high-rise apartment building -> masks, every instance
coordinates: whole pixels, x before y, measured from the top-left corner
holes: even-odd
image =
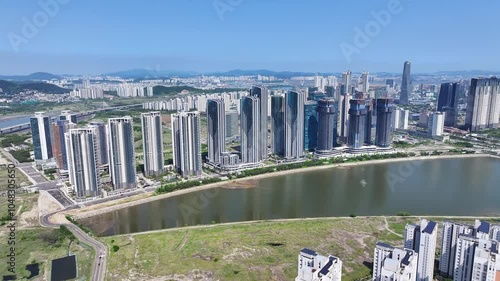
[[[349,70],[342,74],[342,87],[340,87],[344,90],[341,93],[342,95],[347,94],[353,95],[352,88],[352,72]]]
[[[147,113],[142,113],[141,116],[142,134],[144,158],[144,174],[146,177],[159,176],[164,172],[163,140],[162,118],[160,112],[151,112]]]
[[[317,111],[318,103],[317,101],[306,101],[304,104],[304,150],[309,151],[313,151],[317,147],[318,137],[318,115]]]
[[[470,234],[460,234],[457,241],[454,269],[453,280],[456,281],[471,281],[475,251],[478,244],[478,239]]]
[[[424,219],[420,224],[420,237],[419,239],[420,243],[418,253],[419,257],[418,259],[417,276],[417,280],[426,281],[430,281],[434,280],[434,265],[436,248],[437,230],[437,224],[432,221],[428,221]]]
[[[437,111],[446,113],[445,114],[444,126],[454,127],[458,126],[457,125],[457,116],[459,96],[461,87],[460,83],[442,83],[440,89],[437,107]]]
[[[434,137],[438,136],[442,136],[444,132],[444,126],[445,114],[442,112],[434,112],[430,114],[428,121],[428,126],[429,134],[430,134]]]
[[[305,248],[300,251],[298,258],[298,274],[295,281],[341,281],[342,273],[342,261],[338,258],[334,256],[330,255],[327,257],[323,256],[312,250]]]
[[[96,145],[97,153],[98,165],[105,165],[109,164],[108,151],[108,141],[107,130],[105,124],[102,122],[90,122],[88,126],[90,128],[91,128],[95,129],[96,133]]]
[[[59,120],[62,121],[66,120],[72,123],[77,124],[77,116],[76,114],[72,114],[71,111],[67,110],[66,111],[62,111],[60,115],[59,116]]]
[[[304,95],[301,91],[288,91],[285,96],[285,158],[290,159],[302,158],[304,155]]]
[[[360,99],[354,99],[350,101],[349,116],[348,136],[347,143],[350,148],[358,149],[364,146],[365,139],[366,125],[366,119],[367,111],[365,105],[365,101]]]
[[[375,248],[373,266],[372,281],[416,281],[417,271],[418,255],[414,250],[396,248],[384,243],[378,242]]]
[[[56,160],[56,164],[60,170],[68,170],[68,159],[66,153],[66,148],[65,133],[71,129],[76,128],[76,124],[72,123],[67,120],[60,120],[52,123],[52,150],[53,155]]]
[[[346,144],[348,135],[349,113],[348,115],[350,105],[351,95],[347,94],[343,94],[340,96],[339,105],[339,119],[338,121],[339,123],[337,127],[339,132],[338,131],[339,139]]]
[[[171,115],[172,131],[173,157],[173,162],[177,172],[183,177],[186,178],[193,176],[201,176],[202,170],[202,164],[200,132],[200,116],[198,111],[186,112],[182,111]]]
[[[337,145],[337,131],[338,107],[338,103],[331,99],[323,99],[318,102],[318,142],[317,149],[318,153],[321,153],[331,151],[333,147]]]
[[[367,72],[363,72],[361,76],[361,84],[362,82],[361,90],[364,95],[368,94],[369,88],[369,73]]]
[[[133,118],[128,116],[126,117],[108,119],[108,140],[110,163],[110,171],[114,190],[121,189],[131,189],[136,187],[136,174],[135,153],[133,127]]]
[[[208,161],[215,164],[221,164],[221,155],[226,151],[225,146],[226,142],[226,131],[225,104],[222,99],[209,99],[207,102],[207,124],[208,128],[207,133]]]
[[[471,84],[467,102],[467,110],[465,122],[465,126],[471,131],[477,131],[488,128],[499,128],[500,108],[500,79],[495,77],[490,78],[474,78],[471,80]]]
[[[392,144],[392,139],[391,120],[393,112],[393,105],[391,104],[391,100],[387,99],[376,99],[376,106],[375,104],[376,112],[376,118],[375,145],[381,147],[388,147]]]
[[[241,98],[240,124],[241,136],[241,157],[242,163],[258,163],[262,160],[262,156],[260,146],[263,143],[259,140],[261,132],[260,128],[261,124],[260,119],[260,106],[259,99],[254,96],[249,96]]]
[[[34,154],[35,160],[47,160],[53,157],[50,125],[51,123],[51,117],[45,116],[43,112],[35,112],[35,116],[30,118],[30,122],[32,135],[32,141],[34,150]]]
[[[449,222],[443,222],[443,232],[441,246],[441,250],[439,266],[439,270],[442,276],[449,277],[453,277],[454,273],[454,269],[456,252],[457,246],[458,236],[463,234],[472,235],[474,234],[474,227],[467,225],[460,224]]]
[[[231,140],[235,138],[235,137],[239,135],[239,119],[240,115],[239,115],[237,110],[230,110],[226,112],[226,119],[225,123],[226,129],[226,138],[227,140]]]
[[[407,61],[404,63],[404,67],[403,71],[401,88],[400,97],[400,104],[407,105],[409,104],[409,94],[410,96],[412,90],[411,81],[411,62]]]
[[[272,154],[284,156],[285,150],[285,133],[284,129],[285,123],[285,101],[284,96],[280,95],[273,95],[271,98],[271,146]]]
[[[254,86],[251,90],[250,95],[258,98],[259,116],[260,114],[259,121],[260,123],[258,127],[260,131],[259,136],[259,147],[260,159],[265,159],[268,154],[268,101],[269,97],[267,88]]]
[[[97,160],[97,152],[96,148],[97,144],[96,139],[96,132],[94,128],[88,128],[84,129],[71,129],[65,133],[67,155],[70,179],[70,182],[74,189],[76,196],[80,198],[91,197],[95,197],[100,195],[100,177]]]

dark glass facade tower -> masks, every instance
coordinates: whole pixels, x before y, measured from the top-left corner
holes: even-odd
[[[209,99],[207,102],[207,123],[208,127],[207,134],[208,158],[209,162],[217,164],[221,163],[221,156],[225,151],[226,132],[225,115],[225,105],[223,100],[217,99]]]
[[[365,144],[369,145],[373,143],[373,140],[375,128],[375,119],[374,101],[376,100],[371,99],[366,101],[366,107],[367,111],[366,118],[366,125],[365,140]]]
[[[324,151],[325,152],[332,150],[337,144],[337,130],[338,108],[338,104],[332,99],[324,99],[319,101],[318,102],[318,141],[317,150],[320,152]]]
[[[366,118],[367,112],[364,100],[358,99],[353,99],[349,101],[350,106],[349,111],[349,115],[348,138],[347,143],[350,148],[361,148],[364,144],[365,140],[366,124]]]
[[[440,92],[439,94],[437,110],[445,113],[445,119],[444,124],[445,126],[456,127],[457,125],[457,113],[458,107],[459,93],[461,86],[459,83],[445,83],[441,85]]]
[[[259,110],[259,115],[260,115],[259,119],[260,125],[258,126],[260,130],[259,144],[259,148],[260,154],[261,159],[266,159],[268,152],[268,123],[267,125],[268,117],[268,92],[267,88],[254,86],[251,90],[250,95],[258,98],[259,106],[258,104]]]
[[[304,124],[304,150],[309,151],[313,151],[317,147],[318,133],[318,116],[317,111],[318,103],[315,101],[309,101],[304,104],[304,119],[305,117]]]
[[[409,104],[409,96],[411,92],[411,62],[407,61],[404,64],[404,65],[401,88],[400,99],[400,104],[406,105]]]
[[[375,145],[382,147],[390,147],[392,140],[391,122],[393,111],[393,106],[390,99],[376,99],[376,106],[375,104],[377,118],[376,123],[376,128]]]
[[[271,147],[272,153],[280,156],[284,156],[284,143],[285,145],[284,137],[285,135],[284,130],[285,108],[285,100],[283,96],[277,95],[271,96]]]
[[[257,163],[262,160],[260,147],[261,141],[260,133],[262,132],[260,127],[261,125],[260,120],[259,99],[255,95],[241,98],[240,120],[241,140],[241,159],[242,163]]]

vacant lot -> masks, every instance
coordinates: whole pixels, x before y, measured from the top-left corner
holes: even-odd
[[[155,280],[154,278],[166,277],[175,280],[191,280],[204,277],[211,280],[293,280],[297,273],[297,257],[300,250],[305,247],[315,250],[324,255],[331,254],[340,257],[344,263],[343,271],[345,280],[357,280],[370,274],[374,244],[379,240],[402,246],[401,229],[406,220],[397,218],[390,220],[389,225],[395,228],[396,235],[388,230],[383,217],[376,218],[322,219],[281,222],[264,222],[247,224],[227,225],[176,230],[144,234],[107,237],[103,239],[111,249],[115,246],[116,252],[112,250],[108,265],[108,279],[113,280]]]

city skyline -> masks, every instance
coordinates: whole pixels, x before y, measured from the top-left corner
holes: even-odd
[[[488,19],[494,17],[500,3],[488,1],[489,8],[480,14],[469,13],[477,8],[475,2],[463,0],[453,5],[428,1],[381,0],[368,3],[319,1],[306,4],[300,1],[257,1],[205,1],[153,1],[139,5],[131,0],[116,5],[112,2],[102,3],[94,1],[81,2],[53,0],[43,3],[56,3],[57,7],[50,9],[36,2],[22,3],[9,1],[1,3],[3,24],[0,28],[0,59],[5,62],[0,68],[0,74],[25,74],[38,71],[74,74],[95,74],[130,69],[154,69],[207,72],[234,69],[267,69],[297,71],[339,72],[346,68],[373,71],[399,72],[401,61],[410,60],[414,65],[414,73],[473,69],[496,70],[500,60],[495,56],[498,39],[487,34]],[[267,44],[263,51],[255,52],[250,44],[243,44],[256,35]],[[324,42],[312,49],[305,38],[318,38]],[[336,17],[328,16],[337,11],[351,11],[348,15]],[[137,14],[146,15],[139,24],[131,20]],[[297,44],[288,44],[283,48],[282,41],[293,40]],[[259,14],[261,21],[252,21],[254,14]],[[302,21],[289,21],[296,16]],[[461,40],[466,33],[470,40]],[[151,44],[142,44],[148,37]],[[398,34],[398,40],[394,40],[394,34]],[[461,18],[471,19],[465,23]],[[483,44],[475,44],[479,39]],[[100,9],[93,9],[98,4]],[[456,26],[452,31],[450,25]]]

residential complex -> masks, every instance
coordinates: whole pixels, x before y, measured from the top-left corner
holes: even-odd
[[[377,242],[374,253],[372,279],[374,281],[415,281],[417,277],[417,269],[418,255],[414,250],[397,248],[381,242]]]
[[[175,169],[182,177],[187,178],[192,176],[197,177],[201,176],[202,170],[201,142],[200,137],[200,116],[198,111],[188,112],[182,111],[171,115],[172,134],[173,154],[173,161]]]
[[[471,84],[467,102],[467,110],[465,122],[467,129],[473,132],[489,128],[499,128],[500,108],[500,79],[493,77],[491,78],[474,78],[471,80]]]
[[[119,189],[131,189],[136,187],[136,169],[133,128],[133,117],[122,117],[120,118],[110,118],[108,121],[108,136],[110,161],[110,172],[114,190]]]
[[[164,171],[163,141],[162,117],[160,112],[141,113],[142,136],[144,155],[144,176],[160,176]]]
[[[86,129],[70,129],[69,132],[65,133],[69,171],[69,177],[77,198],[95,197],[100,195],[100,174],[98,168],[97,149],[97,143],[96,130],[92,128],[88,128]]]

